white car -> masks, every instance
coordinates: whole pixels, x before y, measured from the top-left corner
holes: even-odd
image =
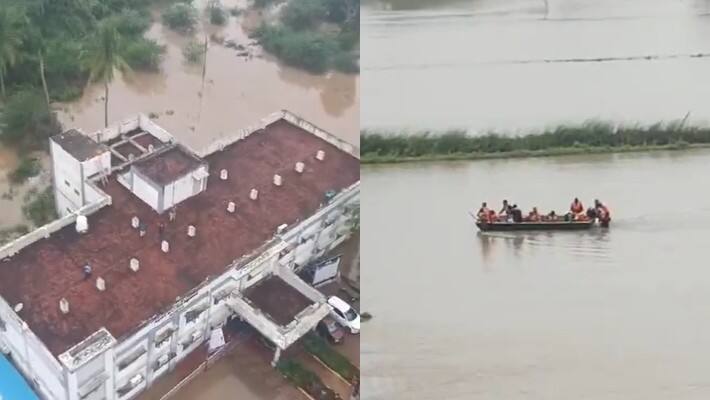
[[[331,315],[339,324],[348,329],[349,329],[352,334],[358,334],[360,330],[360,317],[358,313],[343,300],[335,296],[331,296],[328,300],[328,303],[331,309]]]

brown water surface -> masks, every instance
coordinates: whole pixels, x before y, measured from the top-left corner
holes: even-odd
[[[214,42],[209,43],[204,83],[202,77],[202,65],[186,65],[181,51],[191,38],[172,31],[157,21],[146,35],[167,46],[160,73],[134,72],[129,77],[115,79],[110,86],[109,121],[121,119],[138,112],[157,113],[159,123],[191,147],[202,148],[215,139],[256,122],[267,114],[285,108],[298,114],[340,137],[354,143],[359,143],[359,125],[358,76],[338,73],[314,75],[281,64],[261,50],[247,35],[247,30],[256,28],[264,17],[255,11],[248,11],[237,17],[230,17],[224,27],[211,26],[202,16],[199,31],[193,36],[204,43],[205,37],[213,34],[245,46],[250,56],[238,56],[239,51]],[[64,105],[60,118],[65,127],[79,127],[88,132],[104,127],[103,85],[90,85],[80,100]],[[225,7],[239,6],[246,9],[245,2],[237,0],[222,1]],[[204,10],[206,0],[195,1],[198,10]],[[161,15],[156,11],[154,19],[159,22]]]
[[[362,237],[363,258],[362,285],[368,289],[361,306],[375,317],[362,328],[362,377],[364,399],[412,400],[429,399],[702,399],[710,397],[710,379],[706,368],[710,345],[710,321],[706,313],[710,298],[710,272],[706,263],[710,221],[707,180],[710,151],[701,151],[422,164],[363,168],[363,206],[366,232]],[[588,205],[596,196],[609,204],[614,218],[610,230],[593,229],[587,232],[479,233],[467,212],[485,201],[496,208],[504,198],[527,210],[536,205],[541,210],[565,211],[575,195]]]

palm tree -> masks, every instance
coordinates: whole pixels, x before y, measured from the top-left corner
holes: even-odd
[[[19,27],[24,18],[16,9],[5,6],[0,7],[0,89],[3,99],[6,95],[5,84],[5,76],[8,68],[14,65],[18,57],[22,43],[21,29]]]
[[[113,20],[106,20],[99,23],[98,31],[85,56],[85,60],[90,73],[89,82],[103,81],[105,92],[105,126],[108,126],[109,83],[113,80],[115,69],[124,72],[129,72],[130,68],[121,55],[121,38],[119,33]]]

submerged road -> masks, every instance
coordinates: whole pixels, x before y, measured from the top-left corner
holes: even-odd
[[[708,169],[710,151],[700,151],[401,165],[364,167],[363,203],[368,234],[363,235],[363,286],[368,289],[361,308],[375,315],[362,332],[363,400],[467,399],[702,399],[710,397],[710,378],[706,368],[710,345],[710,320],[706,313],[710,298],[710,270],[706,261],[710,232]],[[609,231],[480,234],[466,212],[486,201],[496,207],[505,198],[527,210],[536,205],[542,210],[565,210],[575,195],[587,205],[597,197],[609,203],[614,220]]]

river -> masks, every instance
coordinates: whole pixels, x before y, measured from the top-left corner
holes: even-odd
[[[536,129],[559,123],[576,123],[593,118],[633,123],[654,123],[660,120],[681,119],[689,112],[692,122],[710,122],[710,109],[705,105],[710,93],[710,85],[703,84],[710,69],[710,58],[692,56],[710,54],[710,0],[476,0],[470,1],[394,0],[389,3],[367,2],[362,21],[362,93],[362,122],[367,127],[424,129],[467,128],[475,132],[487,130],[510,131]]]
[[[362,331],[363,399],[667,399],[671,398],[698,399],[710,397],[710,378],[705,367],[710,349],[710,320],[706,318],[710,295],[710,275],[705,260],[710,222],[706,168],[710,151],[679,152],[412,165],[364,168],[363,204],[366,232],[362,237],[364,271],[361,278],[368,294],[362,298],[362,308],[375,316]],[[576,195],[586,204],[598,196],[610,205],[614,221],[610,229],[576,233],[480,234],[466,212],[488,200],[494,207],[507,198],[527,210],[536,205],[542,210],[564,210]]]
[[[710,326],[706,309],[710,301],[710,274],[704,261],[710,224],[707,178],[708,149],[692,151],[375,166],[363,167],[363,202],[364,217],[362,286],[366,288],[361,308],[375,316],[362,328],[362,398],[367,400],[590,399],[704,399],[710,397],[710,379],[705,370],[710,347]],[[679,118],[690,112],[692,122],[710,121],[710,111],[705,105],[710,86],[703,84],[710,60],[687,56],[710,50],[710,21],[707,2],[639,0],[609,1],[508,1],[395,1],[387,4],[371,3],[363,12],[362,39],[363,46],[362,125],[366,128],[468,128],[473,135],[488,129],[517,131],[594,118],[643,123]],[[485,201],[496,208],[505,198],[525,209],[564,211],[576,195],[587,205],[597,197],[610,205],[613,217],[611,229],[582,232],[525,234],[480,234],[467,213]],[[584,61],[593,58],[632,59],[600,62]],[[648,55],[662,59],[636,59]]]

